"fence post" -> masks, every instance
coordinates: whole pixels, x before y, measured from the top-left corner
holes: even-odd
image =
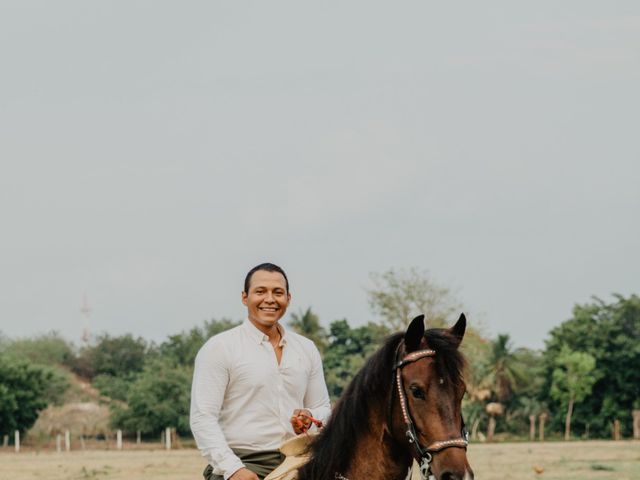
[[[535,423],[535,419],[536,419],[535,415],[531,415],[529,416],[530,426],[530,440],[531,442],[535,441],[535,429],[536,431]]]
[[[141,431],[139,430],[137,431],[136,444],[138,444],[138,446],[141,442]]]
[[[3,448],[7,448],[9,443],[9,435],[5,434],[3,438]]]
[[[614,422],[613,427],[614,425],[613,432],[613,439],[616,440],[620,440],[621,436],[620,435],[620,421],[617,419],[615,419]]]
[[[20,432],[17,430],[16,429],[14,435],[15,443],[15,452],[18,453],[19,453],[20,449]]]
[[[117,430],[117,441],[116,439],[117,446],[117,450],[122,450],[122,432],[121,430]]]
[[[70,434],[69,430],[66,430],[65,433],[65,451],[68,452],[69,452],[71,447],[70,442]]]
[[[165,446],[166,450],[171,450],[171,428],[169,427],[167,427],[165,431]]]
[[[640,439],[640,410],[633,410],[632,414],[633,416],[633,438],[636,439]]]
[[[543,442],[544,440],[545,430],[544,432],[545,427],[545,423],[547,418],[547,413],[543,413],[539,415],[539,441]]]
[[[61,453],[61,435],[58,433],[56,437],[56,451],[57,453]]]

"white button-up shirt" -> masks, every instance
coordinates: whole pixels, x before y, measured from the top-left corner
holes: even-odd
[[[207,341],[197,354],[192,385],[190,424],[197,444],[202,454],[214,468],[214,473],[227,478],[244,466],[241,461],[230,449],[237,448],[257,451],[277,450],[283,441],[295,435],[290,422],[294,409],[307,408],[315,418],[326,421],[330,413],[330,402],[324,378],[320,354],[312,341],[279,325],[282,336],[280,343],[283,347],[281,362],[277,363],[275,352],[267,336],[255,327],[248,319],[243,324],[214,336]]]

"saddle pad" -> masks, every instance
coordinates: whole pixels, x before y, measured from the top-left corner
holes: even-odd
[[[279,450],[286,456],[285,460],[273,471],[264,480],[297,480],[297,470],[309,460],[309,456],[307,452],[309,444],[314,435],[303,434],[292,438],[283,443]]]

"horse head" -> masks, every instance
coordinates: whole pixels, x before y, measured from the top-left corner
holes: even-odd
[[[416,317],[411,323],[397,349],[391,410],[394,436],[403,443],[420,465],[424,476],[433,475],[438,480],[473,480],[473,474],[466,455],[468,436],[463,420],[461,404],[465,389],[463,375],[464,360],[458,349],[465,333],[466,319],[463,313],[456,324],[448,329],[425,329],[423,315]]]

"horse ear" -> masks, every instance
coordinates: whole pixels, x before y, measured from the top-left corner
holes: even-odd
[[[425,330],[424,319],[424,315],[419,315],[413,319],[406,331],[404,339],[406,351],[408,353],[417,350],[424,335]]]
[[[454,339],[456,343],[456,347],[460,345],[464,336],[466,328],[466,318],[464,314],[465,313],[461,313],[460,317],[454,326],[449,329],[449,333],[451,334]]]

